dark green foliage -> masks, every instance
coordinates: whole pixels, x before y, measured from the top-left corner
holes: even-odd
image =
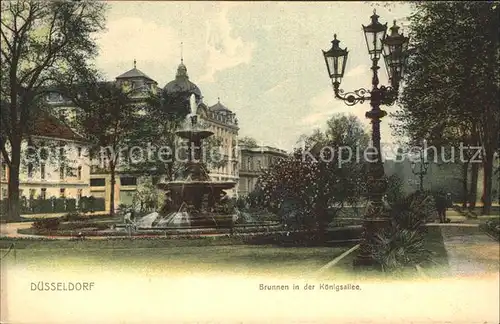
[[[386,193],[387,197],[387,202],[390,204],[394,203],[400,200],[404,197],[403,185],[403,181],[402,180],[397,174],[393,174],[387,178],[387,183],[388,185]]]
[[[220,204],[216,205],[215,208],[215,213],[225,215],[231,215],[235,213],[236,212],[236,208],[237,200],[234,198],[230,198],[232,199],[227,199],[220,202]]]
[[[3,161],[9,165],[9,201],[7,217],[11,220],[20,220],[19,187],[19,175],[21,171],[22,151],[21,147],[36,134],[35,123],[45,113],[46,107],[43,103],[48,88],[54,85],[54,79],[65,78],[65,84],[72,84],[80,72],[86,71],[92,58],[96,57],[98,49],[93,36],[104,28],[106,4],[101,2],[75,1],[18,1],[1,2],[2,27],[0,31],[2,40],[1,50],[0,97],[1,104],[0,115],[0,145]]]
[[[436,214],[435,200],[429,192],[416,192],[405,197],[391,204],[390,209],[391,225],[390,229],[376,237],[375,248],[375,255],[377,260],[382,267],[384,271],[391,272],[413,267],[427,262],[431,260],[431,252],[425,246],[425,237],[426,231],[425,222]]]
[[[26,215],[31,214],[47,214],[54,213],[75,212],[77,211],[76,204],[76,199],[54,198],[49,199],[32,199],[34,200],[21,199],[21,213]],[[83,197],[80,201],[78,211],[83,212],[105,211],[105,202],[104,198],[87,197]],[[0,211],[3,216],[7,209],[7,199],[3,199],[0,203]]]
[[[389,272],[400,271],[404,269],[413,268],[417,265],[430,261],[431,256],[431,252],[425,248],[424,241],[424,235],[418,231],[396,227],[385,235],[379,236],[375,248],[375,257],[376,259],[382,267],[383,271]]]
[[[500,17],[500,7],[497,2],[465,1],[461,2],[445,1],[422,1],[414,3],[414,12],[410,18],[410,54],[405,83],[400,99],[401,109],[393,115],[397,122],[394,126],[396,135],[408,136],[413,143],[424,138],[428,140],[428,144],[438,147],[454,147],[458,149],[461,143],[466,146],[483,146],[483,152],[485,213],[489,213],[491,206],[491,199],[493,164],[494,153],[499,147],[498,135],[500,131],[500,68],[500,48],[498,40]],[[464,160],[472,157],[465,152]],[[457,163],[465,162],[456,157]],[[465,175],[463,183],[468,183]]]
[[[60,218],[43,218],[34,221],[32,226],[34,229],[41,230],[57,230],[59,227],[61,221]]]
[[[435,217],[437,212],[436,205],[433,195],[429,192],[415,192],[397,201],[390,205],[390,213],[393,224],[405,229],[416,230],[427,221]]]
[[[80,221],[84,219],[86,219],[86,217],[82,215],[78,212],[71,212],[67,214],[61,219],[66,222],[71,222]]]
[[[318,130],[309,136],[302,136],[304,147],[297,149],[287,158],[281,159],[262,174],[258,180],[256,192],[252,198],[254,205],[259,205],[266,208],[271,212],[278,213],[284,221],[295,227],[303,227],[324,232],[331,221],[345,205],[355,205],[359,203],[365,190],[366,178],[366,165],[357,161],[355,155],[347,156],[347,150],[340,150],[341,147],[349,147],[353,153],[366,147],[368,139],[359,120],[354,116],[336,115],[327,121],[328,128],[324,133]]]
[[[73,199],[69,198],[71,199],[66,199],[66,211],[69,212],[75,212],[76,210],[76,199]]]

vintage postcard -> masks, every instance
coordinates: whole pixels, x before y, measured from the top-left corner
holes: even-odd
[[[400,2],[90,1],[49,1],[1,0],[0,191],[1,323],[138,323],[422,323],[499,324],[500,161],[499,2]]]

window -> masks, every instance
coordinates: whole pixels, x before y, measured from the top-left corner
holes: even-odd
[[[8,197],[8,193],[6,188],[2,188],[2,198],[4,198],[4,199]]]
[[[83,148],[79,147],[78,146],[77,151],[78,158],[80,158],[82,154],[82,149]]]
[[[122,186],[133,186],[137,185],[137,179],[134,177],[120,177],[120,182]]]
[[[1,173],[2,171],[1,178],[3,180],[7,180],[7,165],[6,163],[2,163],[2,168]]]
[[[60,198],[65,198],[65,188],[60,188]]]
[[[35,199],[36,191],[36,189],[29,189],[29,199],[31,200]]]
[[[46,199],[46,194],[47,188],[41,188],[41,199]]]
[[[64,180],[65,174],[65,169],[64,165],[61,165],[59,169],[60,180]]]
[[[45,165],[43,162],[40,166],[41,172],[41,180],[45,180],[46,171],[45,170]]]
[[[82,179],[82,166],[78,166],[77,173],[77,179],[80,180]]]
[[[95,179],[91,179],[90,182],[90,186],[94,186],[99,187],[105,186],[105,179],[103,178],[97,178]]]
[[[257,160],[257,169],[260,170],[261,168],[261,161],[259,160]]]
[[[33,165],[34,164],[30,163],[28,165],[28,178],[30,178],[31,180],[33,173]]]

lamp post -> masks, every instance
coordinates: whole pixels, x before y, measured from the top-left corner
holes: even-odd
[[[340,42],[335,33],[331,49],[323,52],[329,76],[331,78],[335,97],[344,101],[346,105],[352,106],[358,103],[370,102],[371,110],[364,115],[371,120],[372,128],[372,145],[369,157],[368,172],[368,195],[370,202],[369,207],[363,221],[363,236],[360,248],[360,252],[354,262],[355,267],[369,266],[367,267],[377,266],[373,253],[376,234],[385,228],[390,224],[389,219],[384,213],[383,196],[387,188],[381,154],[381,148],[380,123],[382,118],[388,114],[380,108],[380,104],[389,105],[393,104],[396,98],[400,82],[403,76],[406,59],[406,51],[409,39],[398,32],[399,28],[394,20],[394,26],[390,28],[391,34],[386,36],[387,24],[382,24],[378,21],[379,17],[374,9],[370,24],[363,27],[369,54],[372,62],[372,90],[367,90],[362,88],[346,94],[340,87],[341,80],[344,74],[348,55],[348,51],[339,47]],[[379,68],[378,63],[382,55],[385,62],[391,86],[379,86],[378,72]]]
[[[421,192],[424,190],[423,181],[424,176],[426,175],[429,167],[429,162],[427,161],[426,146],[426,142],[427,141],[423,140],[423,147],[421,151],[419,153],[419,162],[413,161],[411,162],[412,172],[415,175],[419,177],[419,188]],[[417,163],[419,167],[419,169],[417,169]]]

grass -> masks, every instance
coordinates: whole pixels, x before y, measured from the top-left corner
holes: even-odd
[[[225,271],[243,273],[269,273],[284,274],[305,273],[314,271],[344,252],[346,248],[316,247],[302,247],[288,248],[269,246],[252,246],[243,244],[235,238],[227,237],[220,238],[202,238],[174,240],[157,239],[151,240],[56,241],[14,240],[0,240],[2,249],[0,252],[3,256],[12,242],[16,243],[15,260],[12,251],[5,259],[6,263],[15,263],[26,268],[60,268],[65,269],[77,267],[104,268],[115,268],[121,271],[132,270],[142,270],[151,271],[160,270],[190,272]]]

